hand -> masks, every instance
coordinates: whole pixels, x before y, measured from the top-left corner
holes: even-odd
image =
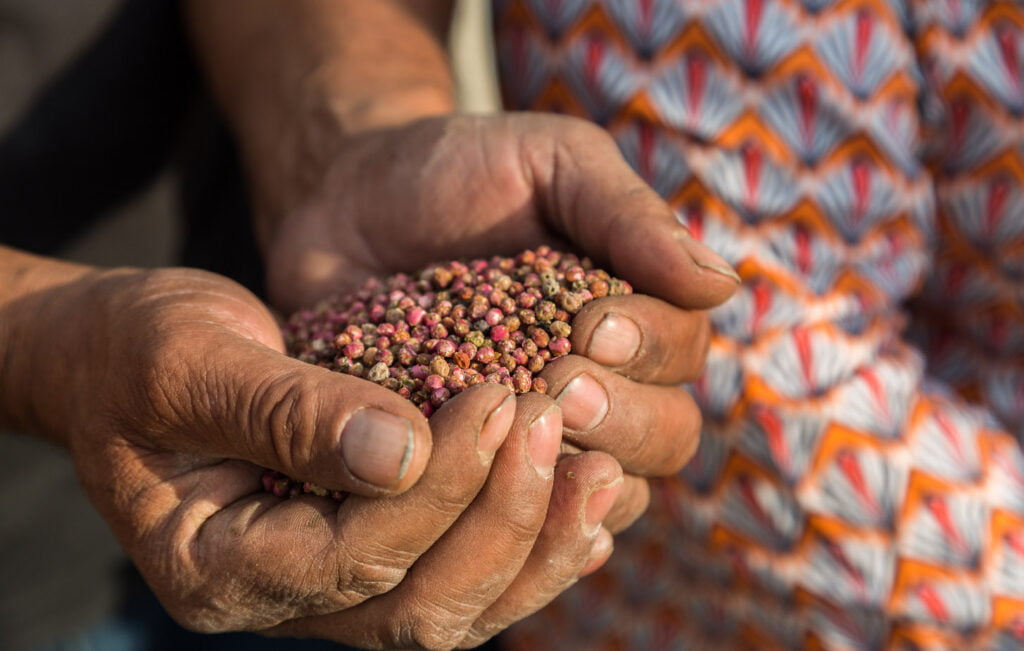
[[[554,468],[561,440],[561,413],[549,398],[536,394],[516,400],[501,386],[475,387],[444,406],[428,423],[411,403],[376,385],[284,357],[277,325],[263,306],[243,288],[212,274],[186,270],[100,272],[30,297],[1,316],[24,324],[13,340],[30,343],[28,353],[13,357],[41,389],[31,401],[41,429],[64,433],[84,487],[165,607],[184,626],[206,632],[273,629],[291,635],[316,635],[352,644],[448,646],[484,638],[540,607],[609,551],[610,535],[599,526],[621,486],[621,469],[609,456],[594,452],[563,460]],[[260,489],[261,465],[353,494],[342,503],[310,495],[282,501]]]
[[[696,449],[701,418],[695,404],[677,384],[698,377],[710,336],[705,310],[729,298],[739,281],[725,261],[691,237],[663,201],[632,172],[605,131],[580,120],[539,114],[518,114],[491,118],[449,117],[422,120],[403,127],[367,132],[342,145],[315,185],[293,190],[288,196],[306,198],[275,215],[264,209],[261,224],[272,299],[285,309],[308,305],[326,294],[351,290],[367,276],[411,270],[430,262],[454,258],[513,253],[542,243],[580,250],[648,295],[594,301],[576,317],[572,339],[576,353],[546,367],[543,376],[563,408],[568,440],[580,449],[608,451],[633,475],[662,476],[679,470]],[[617,531],[633,520],[647,505],[647,483],[628,477],[622,498],[606,525]],[[279,198],[264,205],[288,204]]]

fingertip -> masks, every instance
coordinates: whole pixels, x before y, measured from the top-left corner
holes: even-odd
[[[370,405],[356,409],[342,425],[339,443],[340,453],[348,471],[357,480],[350,492],[366,495],[399,494],[407,490],[417,482],[429,459],[432,441],[430,430],[425,420],[411,405],[400,399],[397,404]],[[366,490],[360,490],[360,482],[366,486]]]
[[[718,274],[738,286],[742,281],[735,269],[720,255],[708,246],[693,237],[688,229],[681,226],[673,230],[673,236],[688,254],[696,265],[702,269]]]
[[[590,360],[618,374],[640,382],[673,385],[694,380],[701,375],[711,340],[710,318],[705,310],[685,310],[653,296],[636,294],[602,298],[587,304],[576,316],[572,324],[573,350]]]
[[[594,489],[588,497],[584,511],[584,531],[589,534],[596,531],[612,509],[623,487],[623,480],[621,474],[618,478]]]
[[[584,348],[591,359],[602,365],[613,368],[626,365],[636,356],[640,349],[643,341],[643,335],[639,325],[627,315],[615,312],[607,312],[603,317],[591,334],[589,340]]]
[[[432,423],[447,419],[458,420],[471,419],[480,423],[476,438],[477,450],[483,465],[489,465],[495,454],[509,434],[516,415],[516,403],[515,396],[509,388],[501,384],[484,383],[468,388],[444,404],[432,418]]]
[[[530,459],[539,475],[545,478],[551,477],[561,449],[562,433],[562,412],[558,406],[553,405],[530,422],[528,437],[528,451]]]
[[[651,495],[649,483],[646,479],[635,475],[623,475],[623,488],[615,504],[603,521],[603,525],[614,535],[628,528],[646,512],[650,504]]]
[[[492,409],[478,435],[477,450],[482,463],[486,465],[492,461],[497,451],[509,434],[515,415],[515,397],[510,391],[496,407]]]
[[[620,243],[613,251],[613,267],[628,280],[638,292],[653,295],[685,309],[709,309],[724,303],[736,292],[741,283],[739,275],[720,255],[690,235],[689,231],[673,218],[670,222],[664,219],[635,220],[632,224],[623,224],[620,228],[625,230],[612,240]]]
[[[614,540],[610,531],[606,527],[600,527],[592,545],[588,559],[577,575],[578,578],[582,578],[595,572],[603,566],[610,557],[614,549]]]

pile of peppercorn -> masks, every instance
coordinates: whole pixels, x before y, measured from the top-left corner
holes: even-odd
[[[632,293],[629,284],[593,267],[589,260],[542,246],[510,258],[502,257],[435,264],[414,275],[398,274],[385,279],[372,278],[356,293],[323,301],[314,308],[296,312],[286,324],[284,334],[289,354],[300,360],[375,382],[413,401],[428,418],[442,403],[469,387],[483,382],[504,384],[516,393],[547,392],[546,382],[538,375],[550,360],[569,354],[572,317],[587,303],[597,298]],[[313,485],[296,482],[279,473],[269,473],[263,478],[266,489],[280,496],[308,492],[324,495],[328,492]]]

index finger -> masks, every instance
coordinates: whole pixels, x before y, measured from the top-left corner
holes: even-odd
[[[740,282],[739,276],[722,257],[692,237],[687,229],[679,223],[670,207],[635,173],[621,155],[613,139],[601,128],[578,119],[544,116],[535,118],[523,135],[526,162],[542,213],[556,230],[566,235],[596,261],[629,281],[638,291],[660,297],[680,307],[691,309],[707,309],[721,304],[733,294]]]

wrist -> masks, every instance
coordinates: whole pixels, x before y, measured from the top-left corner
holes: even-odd
[[[102,327],[108,313],[106,279],[127,273],[123,270],[107,270],[18,254],[24,271],[14,282],[18,291],[7,293],[0,302],[0,348],[3,365],[0,369],[0,423],[18,430],[34,433],[62,445],[69,446],[74,429],[84,413],[83,407],[93,389],[102,384],[97,377],[105,358],[108,334]],[[0,273],[10,279],[9,268]]]
[[[328,3],[225,0],[215,3],[191,0],[185,6],[192,36],[209,82],[239,140],[256,215],[258,240],[265,247],[269,227],[265,224],[294,210],[316,188],[345,139],[369,130],[391,127],[455,109],[454,85],[443,40],[451,9],[449,0],[340,0]]]
[[[360,94],[336,90],[329,68],[309,75],[294,98],[291,110],[281,110],[282,117],[276,128],[268,128],[271,120],[238,120],[238,138],[251,196],[259,243],[264,249],[275,226],[283,216],[295,210],[315,192],[338,159],[350,146],[351,141],[368,132],[397,127],[425,118],[452,113],[456,107],[453,89],[448,84],[428,80]]]

